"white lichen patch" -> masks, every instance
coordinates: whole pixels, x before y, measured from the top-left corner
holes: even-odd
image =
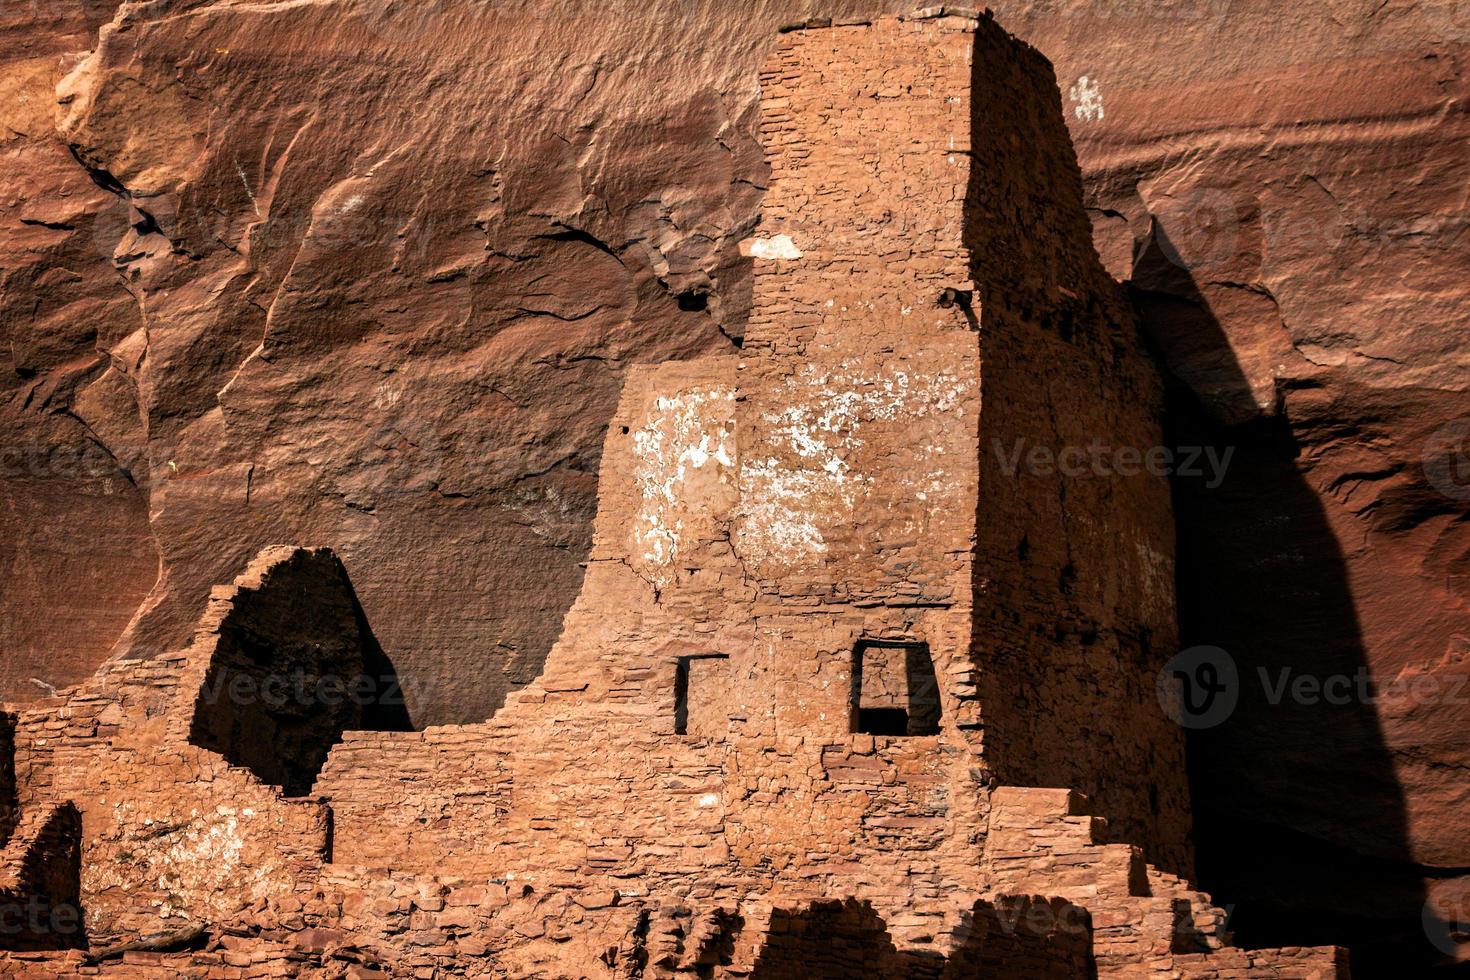
[[[930,442],[910,443],[906,434],[911,425],[935,415],[964,418],[964,400],[974,383],[949,371],[930,373],[916,369],[878,370],[872,363],[848,360],[834,367],[806,364],[784,382],[785,407],[762,413],[767,451],[746,459],[741,467],[740,546],[746,558],[791,563],[827,552],[823,526],[850,525],[861,501],[884,479],[892,476],[876,447],[889,445],[909,458],[904,465],[905,492],[919,491],[917,499],[931,511],[950,505],[958,480],[949,470],[944,446]]]
[[[733,492],[736,457],[734,414],[735,389],[727,385],[712,385],[656,398],[643,425],[633,433],[634,485],[638,500],[633,523],[633,559],[659,588],[673,579],[673,567],[694,524],[719,518],[724,510],[722,491]]]

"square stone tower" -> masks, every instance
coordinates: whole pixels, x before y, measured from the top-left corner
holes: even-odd
[[[763,122],[771,179],[758,236],[743,245],[756,262],[753,312],[739,366],[740,499],[734,518],[734,544],[757,593],[757,633],[764,677],[759,699],[775,733],[911,733],[899,711],[925,716],[912,734],[979,727],[981,720],[969,655],[981,406],[980,309],[965,233],[970,161],[970,83],[974,38],[968,21],[903,22],[787,34],[763,78]],[[889,727],[862,722],[881,711],[889,711]]]
[[[1162,442],[1160,385],[1138,347],[1132,319],[1094,253],[1078,172],[1049,64],[987,20],[917,18],[788,34],[763,77],[763,134],[772,170],[759,235],[744,246],[756,263],[754,309],[738,373],[739,494],[732,537],[755,591],[766,709],[775,732],[923,731],[933,718],[1003,784],[1074,787],[1090,794],[1121,835],[1176,871],[1189,869],[1182,734],[1163,717],[1153,692],[1156,672],[1175,646],[1172,524],[1166,483],[1133,464]],[[896,703],[893,689],[919,701],[936,692],[938,705]]]
[[[987,19],[922,16],[786,33],[760,82],[771,181],[758,234],[743,244],[755,268],[753,313],[740,354],[633,369],[605,446],[596,534],[584,588],[539,681],[495,718],[496,730],[583,731],[588,742],[625,755],[580,757],[588,783],[612,782],[629,757],[719,769],[719,843],[743,862],[799,863],[909,851],[890,874],[917,875],[911,859],[961,869],[975,865],[994,784],[1078,789],[1110,818],[1109,838],[1137,844],[1161,867],[1190,870],[1181,732],[1166,719],[1153,692],[1156,672],[1175,647],[1171,522],[1167,484],[1156,476],[1107,468],[1119,453],[1142,454],[1160,443],[1160,384],[1138,348],[1133,323],[1093,250],[1079,177],[1049,64]],[[864,766],[882,771],[878,789],[865,783]],[[647,797],[621,812],[635,824]]]

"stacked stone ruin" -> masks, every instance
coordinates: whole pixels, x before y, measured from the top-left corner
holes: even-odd
[[[1094,250],[1053,76],[1044,60],[984,18],[939,11],[869,23],[805,26],[785,34],[760,83],[771,181],[759,234],[745,244],[755,269],[753,313],[739,354],[632,368],[602,456],[600,504],[584,585],[540,677],[485,723],[412,732],[404,715],[382,710],[392,679],[340,562],[329,550],[271,549],[216,595],[187,650],[108,665],[89,683],[14,712],[2,886],[13,899],[82,910],[83,927],[5,936],[0,972],[52,976],[1157,977],[1345,976],[1338,949],[1234,950],[1220,909],[1193,888],[1182,736],[1159,708],[1153,679],[1175,641],[1169,488],[1151,475],[1080,480],[1005,460],[1014,445],[1158,444],[1161,390]],[[292,699],[291,678],[309,677],[314,698]]]

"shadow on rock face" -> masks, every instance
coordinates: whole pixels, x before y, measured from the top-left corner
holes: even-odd
[[[889,980],[957,980],[968,977],[1016,978],[1096,976],[1092,955],[1092,923],[1086,911],[1063,900],[1008,896],[977,903],[962,919],[947,957],[938,950],[897,949],[883,918],[867,903],[854,899],[817,901],[800,909],[775,909],[751,976],[757,980],[855,980],[862,977]]]
[[[1426,969],[1440,957],[1420,922],[1425,898],[1421,869],[1411,857],[1403,790],[1397,778],[1377,708],[1382,693],[1371,677],[1343,548],[1300,461],[1300,434],[1284,414],[1245,419],[1228,406],[1249,404],[1252,394],[1223,329],[1197,284],[1179,262],[1164,230],[1155,223],[1151,237],[1136,251],[1131,289],[1142,327],[1170,367],[1185,359],[1207,368],[1206,384],[1170,377],[1166,442],[1175,447],[1211,447],[1230,463],[1213,480],[1176,473],[1173,486],[1178,533],[1178,583],[1183,661],[1221,660],[1232,668],[1224,681],[1215,664],[1196,681],[1233,686],[1234,708],[1189,726],[1188,749],[1200,886],[1232,913],[1229,925],[1238,944],[1249,947],[1334,944],[1350,948],[1355,976],[1402,975],[1407,964]]]

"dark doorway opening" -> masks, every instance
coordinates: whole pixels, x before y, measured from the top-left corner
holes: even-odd
[[[340,560],[329,550],[288,549],[262,573],[259,584],[238,589],[220,626],[209,667],[195,703],[189,738],[192,744],[215,752],[293,798],[308,795],[331,750],[347,731],[405,731],[412,730],[402,688],[394,667],[375,638]]]

